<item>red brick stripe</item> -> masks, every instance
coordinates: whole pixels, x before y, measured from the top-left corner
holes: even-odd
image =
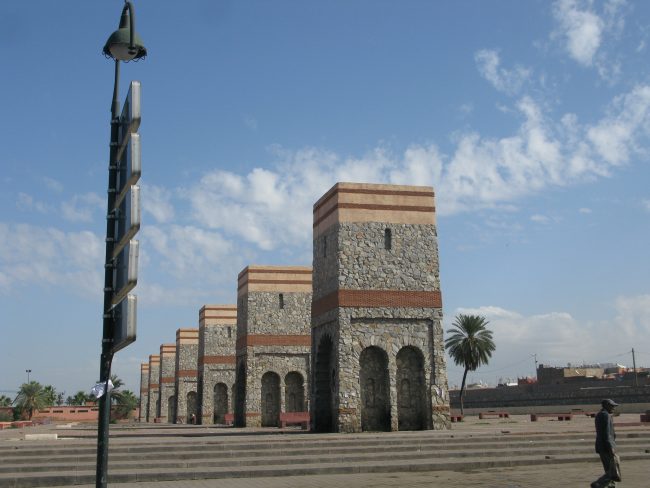
[[[338,290],[327,295],[317,300],[312,303],[312,317],[316,317],[334,308],[343,307],[360,308],[365,307],[369,308],[390,307],[423,308],[442,308],[441,291],[413,291],[391,290]]]
[[[403,191],[372,189],[346,189],[338,189],[334,191],[324,200],[314,206],[314,211],[322,207],[326,203],[335,195],[339,193],[356,194],[386,195],[393,196],[411,196],[434,197],[435,193],[432,191]]]
[[[149,386],[150,391],[151,389],[155,389],[159,388],[159,384],[153,383],[152,382]]]
[[[173,377],[164,377],[160,380],[162,384],[173,383],[175,382],[175,378]]]
[[[240,349],[244,347],[255,346],[311,346],[311,335],[273,335],[251,334],[237,339],[236,349]]]

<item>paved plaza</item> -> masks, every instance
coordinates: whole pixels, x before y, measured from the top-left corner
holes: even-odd
[[[530,422],[530,416],[515,415],[508,419],[479,420],[477,416],[468,416],[461,424],[453,424],[450,431],[411,433],[409,437],[468,441],[472,439],[507,438],[513,443],[520,439],[539,438],[554,439],[560,450],[556,454],[549,449],[541,452],[547,455],[543,464],[487,468],[472,468],[462,471],[441,470],[415,471],[418,461],[407,457],[402,460],[405,469],[382,473],[371,470],[365,473],[328,474],[327,469],[310,475],[286,476],[300,469],[299,464],[275,477],[269,477],[264,474],[249,474],[249,477],[169,481],[111,482],[110,486],[122,488],[216,487],[223,488],[309,488],[342,487],[378,488],[387,487],[439,487],[443,486],[501,488],[548,487],[586,487],[599,476],[602,468],[596,454],[591,451],[594,434],[593,419],[583,415],[564,422],[552,419]],[[293,429],[254,429],[216,428],[207,426],[133,424],[110,427],[114,457],[112,464],[109,457],[109,481],[112,467],[117,470],[119,445],[126,447],[130,444],[163,445],[170,451],[179,450],[188,443],[219,443],[234,446],[242,442],[262,443],[285,441],[300,443],[308,439],[338,441],[354,437],[348,434],[306,434]],[[634,488],[647,488],[650,477],[650,425],[639,423],[639,414],[623,414],[616,418],[617,432],[622,439],[635,439],[640,446],[633,459],[627,459],[624,446],[621,452],[624,480],[619,486]],[[31,446],[35,448],[65,444],[71,442],[92,446],[95,442],[95,426],[78,424],[65,428],[55,425],[0,431],[0,449],[15,446]],[[499,453],[484,452],[464,458],[459,453],[447,460],[459,466],[475,466],[482,456],[489,457],[515,455],[513,449]],[[573,448],[561,446],[566,442],[575,442],[576,438],[586,449],[581,462],[567,461],[567,453]],[[399,433],[373,434],[358,434],[359,439],[381,438],[381,443],[391,445],[401,438]],[[58,432],[59,441],[25,441],[25,435],[38,432]],[[344,456],[338,466],[348,464],[353,466],[354,462]],[[91,488],[90,478],[75,486]],[[439,451],[433,448],[430,458],[435,459]]]

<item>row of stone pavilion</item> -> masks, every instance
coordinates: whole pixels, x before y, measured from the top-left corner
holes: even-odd
[[[141,421],[233,425],[240,427],[279,427],[292,422],[304,422],[317,432],[346,432],[437,429],[449,427],[449,400],[444,352],[438,251],[434,193],[432,187],[337,183],[313,205],[313,266],[246,266],[237,277],[237,304],[203,306],[198,313],[198,328],[178,328],[175,343],[164,344],[141,365]]]

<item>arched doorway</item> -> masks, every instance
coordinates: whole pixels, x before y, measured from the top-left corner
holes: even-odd
[[[397,396],[398,430],[421,430],[426,429],[427,424],[426,413],[426,406],[424,360],[421,350],[408,346],[401,349],[396,356],[397,372],[396,376]]]
[[[213,424],[225,424],[225,416],[228,412],[229,403],[228,398],[228,387],[223,383],[218,383],[214,385],[213,407],[214,405],[213,420]]]
[[[175,420],[175,396],[173,395],[168,398],[167,413],[167,419],[168,423],[173,423]]]
[[[372,346],[363,350],[360,356],[361,417],[361,425],[362,431],[391,431],[391,425],[389,384],[388,357],[385,351],[378,347]]]
[[[327,335],[323,335],[317,348],[314,372],[314,387],[315,391],[314,402],[312,409],[314,413],[314,430],[317,432],[334,432],[332,413],[333,409],[332,401],[335,375],[333,364],[333,346],[332,339]]]
[[[187,408],[186,423],[190,424],[191,423],[197,423],[196,417],[197,415],[197,392],[192,391],[187,394],[187,401],[186,406]]]
[[[285,378],[285,412],[301,412],[305,411],[304,384],[303,376],[297,372],[289,372]]]
[[[261,405],[262,427],[279,427],[280,402],[280,379],[279,375],[273,372],[267,372],[262,376],[261,383]]]

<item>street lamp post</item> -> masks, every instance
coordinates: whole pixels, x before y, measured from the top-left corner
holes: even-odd
[[[31,383],[30,382],[30,374],[32,371],[31,369],[27,369],[25,370],[27,374],[27,384]]]
[[[146,57],[146,51],[141,40],[135,31],[135,22],[133,4],[127,1],[123,7],[119,27],[108,39],[103,49],[104,55],[115,60],[114,86],[111,107],[111,126],[107,207],[106,245],[102,348],[100,364],[100,383],[104,383],[104,393],[99,399],[98,438],[96,476],[96,488],[103,488],[107,487],[108,449],[110,412],[110,399],[109,382],[113,352],[115,320],[112,311],[115,290],[114,277],[114,251],[116,232],[116,213],[115,209],[118,172],[118,162],[117,158],[120,133],[119,94],[120,60],[126,62]]]

